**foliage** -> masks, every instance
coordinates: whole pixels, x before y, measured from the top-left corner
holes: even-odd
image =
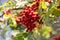
[[[60,0],[57,0],[57,1],[56,0],[33,0],[33,1],[32,0],[31,1],[30,0],[27,0],[23,2],[23,1],[21,3],[18,0],[17,2],[14,2],[9,0],[9,1],[0,6],[0,11],[2,11],[3,10],[4,13],[3,13],[2,17],[4,20],[6,22],[3,24],[8,23],[6,24],[6,28],[9,25],[10,28],[12,29],[17,30],[20,32],[14,36],[17,35],[12,37],[12,40],[45,40],[46,39],[46,40],[50,38],[51,35],[53,35],[55,32],[54,29],[52,27],[53,24],[54,24],[55,20],[56,17],[60,16]],[[7,31],[5,31],[6,33]],[[16,7],[16,6],[18,6]],[[6,30],[6,29],[5,29]],[[43,37],[43,38],[42,37]]]

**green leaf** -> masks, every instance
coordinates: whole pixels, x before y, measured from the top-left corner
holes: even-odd
[[[13,20],[14,22],[14,20],[10,18],[8,19],[8,23],[11,29],[17,29],[17,24],[14,24]]]
[[[56,16],[60,16],[60,9],[59,9],[55,7],[53,7],[50,12]]]
[[[0,9],[0,11],[4,8],[1,4]]]
[[[48,11],[45,17],[46,24],[49,18],[49,15],[53,13],[51,13],[52,10],[51,9],[55,4],[56,0],[53,0],[53,3],[50,4],[48,8]],[[51,11],[50,12],[50,10],[51,10]]]
[[[22,37],[17,37],[13,38],[13,40],[24,40],[24,38]]]
[[[28,34],[24,32],[20,32],[20,33],[16,35],[13,39],[14,40],[24,40],[24,37],[25,39],[28,35]]]
[[[10,24],[9,24],[11,29],[17,29],[17,25],[15,24],[16,25]]]
[[[23,33],[24,38],[25,38],[29,35],[27,33]]]
[[[23,35],[24,34],[20,33],[16,35],[13,39],[14,40],[24,40]]]

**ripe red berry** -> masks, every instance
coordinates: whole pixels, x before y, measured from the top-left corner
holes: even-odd
[[[52,3],[52,0],[44,0],[47,1],[45,2]]]
[[[60,9],[60,5],[58,6],[56,7]]]
[[[7,14],[11,13],[11,9],[9,9],[4,12]]]
[[[31,8],[32,8],[32,10],[36,11],[38,9],[39,3],[37,2],[34,4],[33,4]]]
[[[56,40],[60,40],[60,36],[57,36],[52,39]]]
[[[17,24],[21,23],[20,22],[20,20],[16,20]]]

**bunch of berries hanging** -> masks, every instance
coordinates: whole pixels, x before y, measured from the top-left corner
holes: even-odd
[[[26,31],[29,32],[27,31],[32,31],[32,29],[34,29],[36,27],[35,22],[39,20],[40,16],[39,18],[38,12],[34,12],[38,9],[39,3],[39,1],[36,1],[35,4],[34,4],[31,6],[26,6],[25,9],[24,7],[20,13],[20,15],[19,20],[16,20],[17,23],[21,23],[25,25],[26,27]]]

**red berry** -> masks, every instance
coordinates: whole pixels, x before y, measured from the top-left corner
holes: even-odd
[[[20,20],[16,20],[16,21],[19,25],[20,21]]]
[[[45,2],[52,3],[52,0],[44,0],[47,1]]]
[[[56,40],[60,40],[60,36],[57,36],[52,39]]]
[[[6,10],[5,14],[6,13],[7,14],[11,13],[11,10],[10,9]]]
[[[59,6],[56,7],[59,8],[60,8],[60,4]]]

